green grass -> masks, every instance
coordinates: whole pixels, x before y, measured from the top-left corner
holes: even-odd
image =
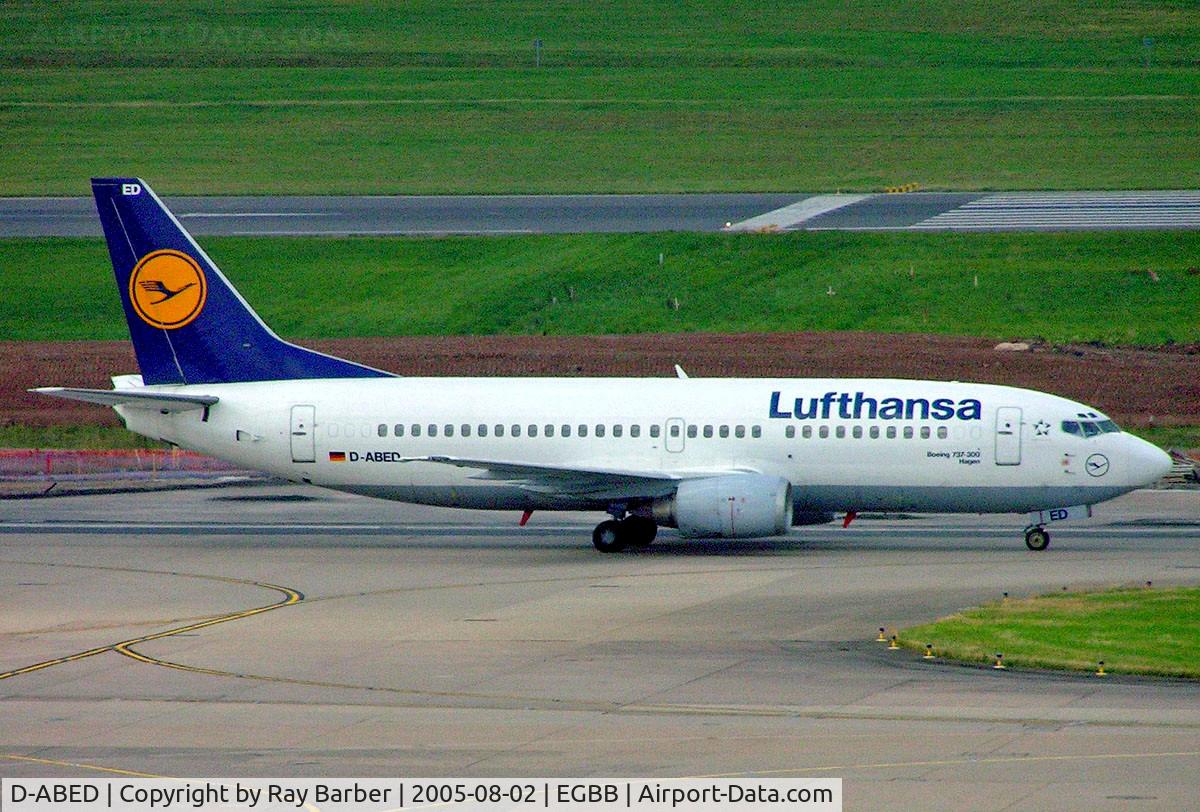
[[[997,652],[1003,653],[1005,664],[1012,666],[1096,671],[1098,661],[1103,660],[1107,672],[1200,678],[1200,587],[1168,589],[1117,589],[1101,592],[1058,593],[1022,600],[1011,600],[972,609],[900,633],[901,644],[918,650],[930,642],[939,657],[975,662],[991,662]]]
[[[1164,449],[1200,449],[1200,426],[1174,426],[1170,427],[1138,428],[1126,428],[1125,430],[1159,446]]]
[[[0,448],[74,449],[95,450],[122,449],[165,448],[166,445],[118,427],[85,424],[37,427],[17,424],[0,426]]]
[[[140,4],[140,2],[7,3],[0,12],[0,194],[86,194],[89,174],[141,174],[163,193],[696,191],[713,190],[869,190],[912,181],[933,189],[1194,187],[1200,183],[1195,122],[1200,116],[1200,7],[1186,1],[1079,4],[1070,0],[967,2],[940,0],[888,5],[840,0],[758,6],[717,2],[584,4],[419,2],[401,4],[289,2]],[[534,37],[544,40],[543,67],[532,67]]]
[[[869,330],[1146,345],[1200,340],[1194,303],[1200,300],[1200,275],[1191,270],[1200,251],[1200,232],[1179,231],[1048,234],[940,234],[801,232],[781,235],[645,234],[441,238],[206,238],[203,245],[262,316],[282,335],[299,338],[467,334],[576,334],[717,331]],[[21,294],[0,297],[0,336],[14,340],[125,339],[127,335],[105,248],[99,239],[13,239],[0,241],[0,270],[7,289]]]

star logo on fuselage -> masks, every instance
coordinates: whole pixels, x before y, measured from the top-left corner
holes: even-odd
[[[1043,420],[1039,420],[1034,426],[1034,430],[1035,436],[1041,437],[1048,436],[1050,429],[1050,424]]]

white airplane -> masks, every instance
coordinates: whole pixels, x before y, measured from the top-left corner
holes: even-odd
[[[1028,513],[1025,542],[1033,551],[1047,548],[1049,522],[1090,517],[1092,505],[1158,481],[1170,468],[1169,456],[1151,444],[1124,432],[1096,409],[1057,396],[1011,387],[968,383],[881,379],[689,379],[679,370],[676,378],[404,378],[283,342],[266,326],[144,181],[137,178],[91,181],[141,374],[114,377],[114,390],[44,387],[36,392],[113,406],[131,431],[298,482],[398,501],[465,508],[524,511],[522,525],[534,510],[603,510],[612,516],[593,531],[593,545],[605,553],[649,544],[663,525],[690,537],[747,538],[786,534],[790,526],[826,522],[843,511],[846,525],[861,511]]]

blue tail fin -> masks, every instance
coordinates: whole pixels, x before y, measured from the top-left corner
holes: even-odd
[[[192,384],[294,379],[386,377],[388,373],[285,343],[264,324],[146,183],[136,178],[93,178],[92,187],[138,362],[145,384]]]

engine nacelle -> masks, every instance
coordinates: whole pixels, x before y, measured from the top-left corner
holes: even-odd
[[[681,482],[674,496],[656,501],[653,506],[654,519],[658,524],[678,528],[682,535],[692,537],[746,538],[779,535],[787,532],[792,520],[792,486],[785,478],[755,474],[734,474]]]

